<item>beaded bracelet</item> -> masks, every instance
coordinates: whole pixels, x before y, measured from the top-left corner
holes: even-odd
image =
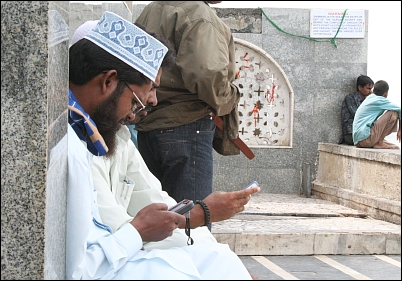
[[[196,204],[200,204],[202,207],[204,211],[205,215],[205,222],[204,226],[209,226],[210,222],[210,213],[208,208],[206,204],[201,200],[196,200]]]

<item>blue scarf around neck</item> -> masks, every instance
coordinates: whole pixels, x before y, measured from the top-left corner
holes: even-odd
[[[87,144],[87,148],[93,155],[98,156],[102,156],[106,154],[108,150],[103,138],[100,134],[94,121],[90,117],[83,109],[78,102],[76,98],[71,90],[69,90],[68,118],[68,122],[74,130],[80,139],[85,141]],[[90,141],[84,136],[87,135],[91,141]]]

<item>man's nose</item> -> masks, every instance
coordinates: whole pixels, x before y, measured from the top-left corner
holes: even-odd
[[[132,112],[130,112],[127,116],[127,120],[129,121],[133,121],[135,118],[135,114]]]
[[[152,91],[151,92],[151,93],[148,98],[147,101],[147,105],[154,106],[156,106],[158,102],[157,100],[156,91],[156,90]]]

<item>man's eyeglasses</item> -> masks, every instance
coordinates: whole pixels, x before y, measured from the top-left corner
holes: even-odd
[[[148,107],[144,105],[135,93],[124,79],[123,81],[129,89],[131,92],[132,90],[133,95],[134,95],[138,102],[141,106],[139,107],[137,107],[132,110],[134,115],[135,114],[136,114],[143,110],[147,108]]]

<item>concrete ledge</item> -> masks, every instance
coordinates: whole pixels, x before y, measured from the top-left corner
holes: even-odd
[[[401,150],[374,149],[358,148],[354,146],[346,145],[342,145],[327,143],[318,143],[318,150],[323,152],[327,152],[333,154],[343,155],[345,156],[375,161],[382,162],[390,164],[401,165]]]
[[[357,210],[363,211],[373,218],[401,225],[401,202],[379,198],[367,195],[356,193],[352,191],[340,188],[327,186],[316,181],[312,183],[312,197],[326,200]]]
[[[311,194],[316,198],[327,200],[358,210],[365,212],[370,216],[376,219],[384,220],[392,223],[401,224],[401,150],[373,149],[364,149],[353,146],[332,144],[328,143],[319,143],[318,147],[319,151],[319,160],[316,178],[311,185]]]

